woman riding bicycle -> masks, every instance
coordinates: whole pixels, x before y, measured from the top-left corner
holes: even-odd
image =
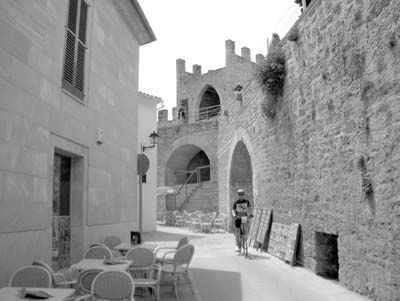
[[[242,216],[249,217],[251,213],[251,208],[249,200],[244,199],[245,191],[242,189],[238,189],[237,192],[238,196],[238,200],[235,201],[232,208],[232,213],[233,217],[235,220],[235,233],[234,231],[236,242],[237,248],[236,252],[241,252],[241,248],[240,235],[242,219],[240,218],[244,217]]]

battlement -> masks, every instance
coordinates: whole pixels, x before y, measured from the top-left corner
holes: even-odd
[[[241,47],[241,55],[237,55],[235,51],[235,42],[231,40],[225,40],[226,62],[226,66],[234,64],[238,59],[250,62],[248,63],[253,63],[260,64],[264,59],[264,55],[260,54],[256,54],[256,62],[251,61],[251,50],[247,47]],[[215,70],[210,70],[203,74],[201,65],[195,64],[192,67],[192,72],[186,71],[186,61],[180,58],[176,60],[176,66],[177,80],[185,76],[192,76],[194,77],[208,74],[217,71]]]

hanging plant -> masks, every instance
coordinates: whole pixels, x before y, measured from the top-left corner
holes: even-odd
[[[360,169],[361,175],[361,185],[362,189],[366,195],[373,193],[373,188],[371,180],[368,177],[367,173],[367,169],[364,157],[363,156],[359,156],[357,162],[358,168]]]
[[[266,102],[263,106],[263,110],[266,115],[274,119],[276,112],[276,106],[278,102],[278,97],[282,95],[283,93],[284,84],[286,75],[285,58],[283,51],[278,47],[274,48],[276,49],[271,49],[263,63],[258,66],[256,73],[256,77],[261,86],[265,93],[266,98],[265,100]]]

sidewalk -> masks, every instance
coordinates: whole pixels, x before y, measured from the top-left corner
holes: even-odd
[[[155,242],[161,244],[175,244],[182,236],[187,235],[196,249],[190,268],[194,286],[194,295],[188,285],[179,285],[179,292],[180,300],[229,301],[256,301],[260,300],[285,301],[305,300],[309,301],[332,300],[348,301],[369,300],[349,290],[334,281],[327,280],[316,275],[311,271],[301,267],[293,267],[266,253],[261,253],[252,248],[248,249],[253,258],[247,259],[234,253],[234,234],[224,233],[217,233],[209,234],[188,232],[186,228],[167,227],[158,225],[156,232],[144,233],[142,240]],[[161,291],[161,300],[165,301],[176,300],[171,287],[163,285]],[[148,300],[142,297],[134,300]]]

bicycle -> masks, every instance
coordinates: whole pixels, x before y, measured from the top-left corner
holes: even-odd
[[[248,216],[237,217],[241,219],[240,232],[239,237],[240,247],[242,251],[243,249],[243,254],[245,258],[249,258],[248,249],[248,238],[250,221],[253,216],[254,215],[250,215],[250,216],[246,217]]]

